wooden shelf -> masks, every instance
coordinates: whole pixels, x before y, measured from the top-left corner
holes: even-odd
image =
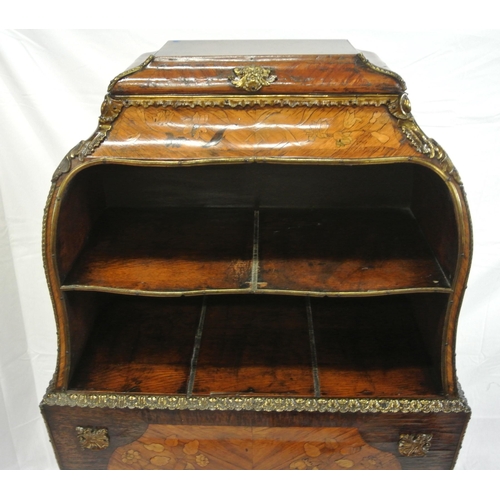
[[[310,295],[381,294],[389,292],[422,291],[450,292],[449,283],[422,235],[410,211],[398,209],[363,210],[359,209],[324,210],[213,208],[175,208],[169,209],[109,209],[97,222],[86,245],[64,283],[63,290],[111,291],[122,293],[168,296],[213,293],[294,293]]]
[[[470,217],[460,178],[442,148],[419,128],[410,113],[402,78],[380,66],[372,54],[362,54],[345,44],[301,42],[291,44],[240,44],[240,50],[214,45],[215,55],[202,43],[181,47],[176,43],[114,79],[104,100],[96,133],[71,150],[56,169],[44,219],[44,258],[58,326],[59,353],[56,373],[42,407],[62,468],[318,468],[452,468],[471,413],[458,388],[454,362],[457,324],[470,265],[471,249]]]
[[[70,385],[69,390],[155,393],[160,394],[209,395],[260,395],[320,397],[437,397],[438,389],[431,375],[432,367],[415,324],[409,295],[341,299],[270,296],[222,296],[177,298],[130,297],[117,295],[102,309]]]

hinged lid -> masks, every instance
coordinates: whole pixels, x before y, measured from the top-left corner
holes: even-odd
[[[139,65],[124,72],[111,82],[109,90],[114,95],[210,94],[396,94],[404,92],[406,87],[401,77],[384,67],[375,55],[357,51],[347,40],[258,40],[248,41],[239,40],[235,41],[170,41],[155,54],[148,57]]]

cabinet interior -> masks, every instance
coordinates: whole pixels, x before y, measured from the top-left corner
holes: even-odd
[[[315,397],[432,397],[441,394],[441,350],[443,325],[456,267],[458,238],[452,200],[443,180],[424,166],[403,163],[368,165],[321,165],[296,162],[287,164],[253,163],[164,167],[97,164],[75,175],[62,198],[57,225],[56,260],[68,312],[71,358],[68,389],[76,390],[198,395],[220,394],[287,395]]]

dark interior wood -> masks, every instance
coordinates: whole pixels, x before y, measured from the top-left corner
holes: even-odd
[[[167,393],[174,394],[186,392],[195,332],[199,319],[201,299],[197,298],[170,300],[145,297],[113,296],[109,302],[107,294],[99,294],[102,300],[94,327],[80,362],[70,383],[70,389],[79,390],[126,392]]]
[[[262,211],[260,219],[261,237],[259,254],[260,258],[260,280],[264,288],[272,290],[298,290],[310,292],[367,292],[400,289],[437,288],[449,288],[448,283],[422,235],[410,211],[402,209],[341,209],[320,211],[316,210],[303,211],[289,210]]]
[[[71,229],[70,216],[74,217],[79,236],[71,245],[61,245],[61,267],[66,278],[63,284],[71,327],[72,351],[70,389],[79,390],[176,394],[261,394],[342,397],[368,397],[437,396],[440,392],[441,338],[454,257],[439,234],[453,216],[450,196],[445,196],[438,177],[423,167],[401,164],[358,166],[231,164],[225,165],[167,168],[104,165],[92,167],[75,177],[62,204],[63,222],[59,227],[59,239],[65,242]],[[216,294],[212,297],[168,298],[168,295]],[[367,298],[362,296],[398,292],[406,294]],[[332,298],[345,293],[356,294],[358,298]],[[162,298],[127,296],[137,294],[166,296]],[[445,238],[457,238],[451,229]],[[312,298],[330,294],[331,298]]]
[[[79,390],[200,395],[221,394],[350,397],[433,397],[440,393],[439,383],[433,376],[435,369],[415,322],[410,295],[339,299],[252,295],[248,296],[221,295],[208,297],[162,298],[94,294],[102,300],[99,313],[85,350],[68,389]],[[73,300],[79,300],[87,294],[68,292],[74,295]]]
[[[94,176],[93,183],[100,185],[105,193],[107,207],[155,208],[162,207],[219,207],[262,208],[348,208],[409,207],[413,186],[414,166],[403,163],[375,165],[333,165],[301,163],[227,163],[220,165],[171,166],[167,167],[134,167],[122,165],[98,165],[91,167],[89,174]]]
[[[326,299],[311,300],[318,364],[319,378],[322,396],[337,397],[378,397],[435,396],[440,393],[439,381],[434,376],[435,366],[428,354],[422,339],[421,333],[416,325],[410,295],[395,295],[387,297]]]
[[[86,170],[72,182],[71,191],[79,196],[66,196],[60,213],[82,212],[84,226],[69,250],[62,244],[64,289],[111,289],[169,294],[196,293],[214,290],[322,293],[358,293],[421,288],[446,291],[450,284],[442,269],[442,261],[451,278],[452,251],[444,249],[440,229],[450,223],[451,198],[432,196],[430,200],[444,199],[432,214],[417,197],[424,198],[424,193],[441,191],[434,184],[441,182],[434,173],[419,172],[425,168],[404,164],[358,166],[229,164],[225,165],[167,168],[102,165]],[[69,222],[60,226],[60,241],[67,241],[71,226]],[[81,210],[84,196],[89,199],[88,206]],[[437,214],[445,213],[444,222]]]
[[[449,284],[409,211],[396,209],[370,210],[365,209],[311,210],[273,210],[176,208],[172,209],[110,209],[101,217],[84,251],[65,282],[64,289],[68,290],[88,287],[149,292],[193,293],[212,290],[299,291],[316,293],[359,292],[417,288],[447,289]]]
[[[437,182],[436,175],[428,169],[414,167],[413,191],[411,201],[411,209],[417,220],[426,240],[439,261],[442,268],[447,278],[451,283],[455,275],[458,256],[458,231],[459,223],[456,219],[450,193],[444,182]]]
[[[159,292],[175,292],[218,289],[233,289],[248,288],[251,274],[253,242],[253,223],[254,215],[252,210],[216,209],[208,210],[198,209],[110,209],[99,220],[85,250],[67,280],[65,288],[70,289],[87,286]]]
[[[370,53],[361,54],[346,42],[317,41],[173,42],[164,50],[139,61],[110,82],[95,133],[70,151],[56,170],[44,220],[44,260],[58,328],[59,343],[57,371],[41,406],[61,468],[154,469],[313,469],[452,468],[471,411],[458,389],[454,363],[456,328],[471,261],[471,229],[466,199],[458,174],[439,144],[427,137],[412,118],[403,80]]]
[[[215,394],[248,394],[296,395],[313,396],[314,390],[306,311],[303,298],[296,297],[226,296],[208,297],[206,315],[197,367],[193,393],[198,395]]]
[[[95,183],[95,173],[91,171],[83,171],[75,181],[71,182],[62,201],[58,223],[56,237],[58,251],[56,255],[60,278],[63,280],[72,267],[76,259],[86,244],[94,225],[106,207],[105,203],[103,187],[101,183]]]

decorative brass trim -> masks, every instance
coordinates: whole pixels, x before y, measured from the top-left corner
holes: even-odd
[[[399,453],[403,456],[408,457],[421,457],[426,455],[429,451],[433,434],[418,433],[416,434],[401,434],[398,446]]]
[[[101,114],[99,118],[98,127],[91,137],[84,141],[80,141],[63,159],[52,176],[52,182],[56,182],[59,177],[71,169],[72,161],[77,158],[79,161],[83,161],[85,157],[92,153],[104,140],[107,136],[112,127],[113,123],[119,115],[124,105],[122,101],[113,99],[107,94],[101,106]]]
[[[73,159],[74,159],[78,156],[84,145],[84,141],[80,141],[77,145],[73,147],[61,161],[59,165],[55,171],[52,177],[52,183],[56,182],[59,177],[63,174],[68,172],[71,168],[71,164]]]
[[[407,89],[406,84],[402,77],[398,74],[386,68],[381,67],[376,65],[369,61],[363,53],[358,53],[357,56],[361,63],[373,70],[377,72],[391,77],[397,80],[400,84],[405,91]]]
[[[438,161],[439,167],[446,176],[453,179],[459,186],[462,186],[462,182],[458,172],[442,147],[433,139],[428,137],[419,126],[416,122],[411,113],[411,103],[406,93],[400,96],[398,100],[392,100],[387,105],[390,113],[398,119],[398,126],[415,149],[418,152]]]
[[[407,94],[405,93],[398,97],[400,98],[392,100],[388,104],[388,108],[391,114],[399,119],[406,119],[411,118],[411,103]]]
[[[96,450],[102,450],[108,448],[109,444],[109,437],[107,428],[85,427],[81,427],[79,426],[75,428],[77,434],[77,438],[80,444],[83,449]]]
[[[165,396],[161,395],[75,392],[48,392],[44,397],[41,405],[99,408],[117,408],[163,410],[188,410],[253,411],[279,412],[288,411],[338,413],[446,413],[471,412],[467,402],[463,396],[453,399],[419,399],[321,398],[263,397],[253,396],[196,396],[190,397],[178,395],[174,396]]]
[[[412,117],[405,120],[400,120],[399,124],[406,137],[419,153],[426,154],[429,158],[438,160],[441,169],[446,176],[453,179],[459,186],[462,186],[462,182],[458,172],[444,150],[435,140],[428,137],[426,135]]]
[[[99,118],[98,127],[94,133],[84,144],[83,148],[79,151],[78,158],[81,161],[95,150],[104,140],[111,129],[113,123],[119,115],[123,107],[123,101],[112,99],[110,95],[106,95],[101,107],[101,114]]]
[[[248,66],[244,67],[237,67],[233,69],[234,75],[228,78],[228,79],[235,87],[244,89],[249,92],[255,92],[259,90],[264,86],[268,86],[277,79],[276,75],[272,74],[272,68],[257,66]]]
[[[236,289],[212,289],[208,290],[204,289],[173,291],[163,291],[131,289],[109,286],[91,285],[67,284],[60,287],[63,291],[107,292],[124,295],[159,297],[172,297],[209,295],[230,294],[257,294],[316,297],[356,297],[379,296],[413,293],[443,293],[448,294],[453,292],[453,288],[443,287],[427,287],[377,290],[363,291],[332,291],[288,290],[256,288],[254,291],[251,287]]]
[[[107,91],[110,92],[115,84],[121,79],[143,69],[154,59],[154,54],[150,55],[140,64],[139,65],[124,71],[118,75],[109,83]]]
[[[447,158],[445,151],[432,139],[428,138],[422,130],[412,118],[401,121],[401,128],[409,141],[410,141],[417,151],[428,156],[432,159],[435,158],[441,162],[444,162]]]
[[[151,106],[166,107],[200,107],[204,108],[213,107],[232,107],[230,108],[255,106],[262,107],[269,106],[294,107],[302,106],[307,107],[357,106],[399,106],[400,95],[396,94],[385,95],[373,94],[340,96],[322,95],[270,95],[248,96],[243,97],[231,95],[211,96],[184,96],[168,95],[154,96],[150,95],[130,96],[114,96],[114,99],[122,101],[125,107],[138,106],[146,108]]]

